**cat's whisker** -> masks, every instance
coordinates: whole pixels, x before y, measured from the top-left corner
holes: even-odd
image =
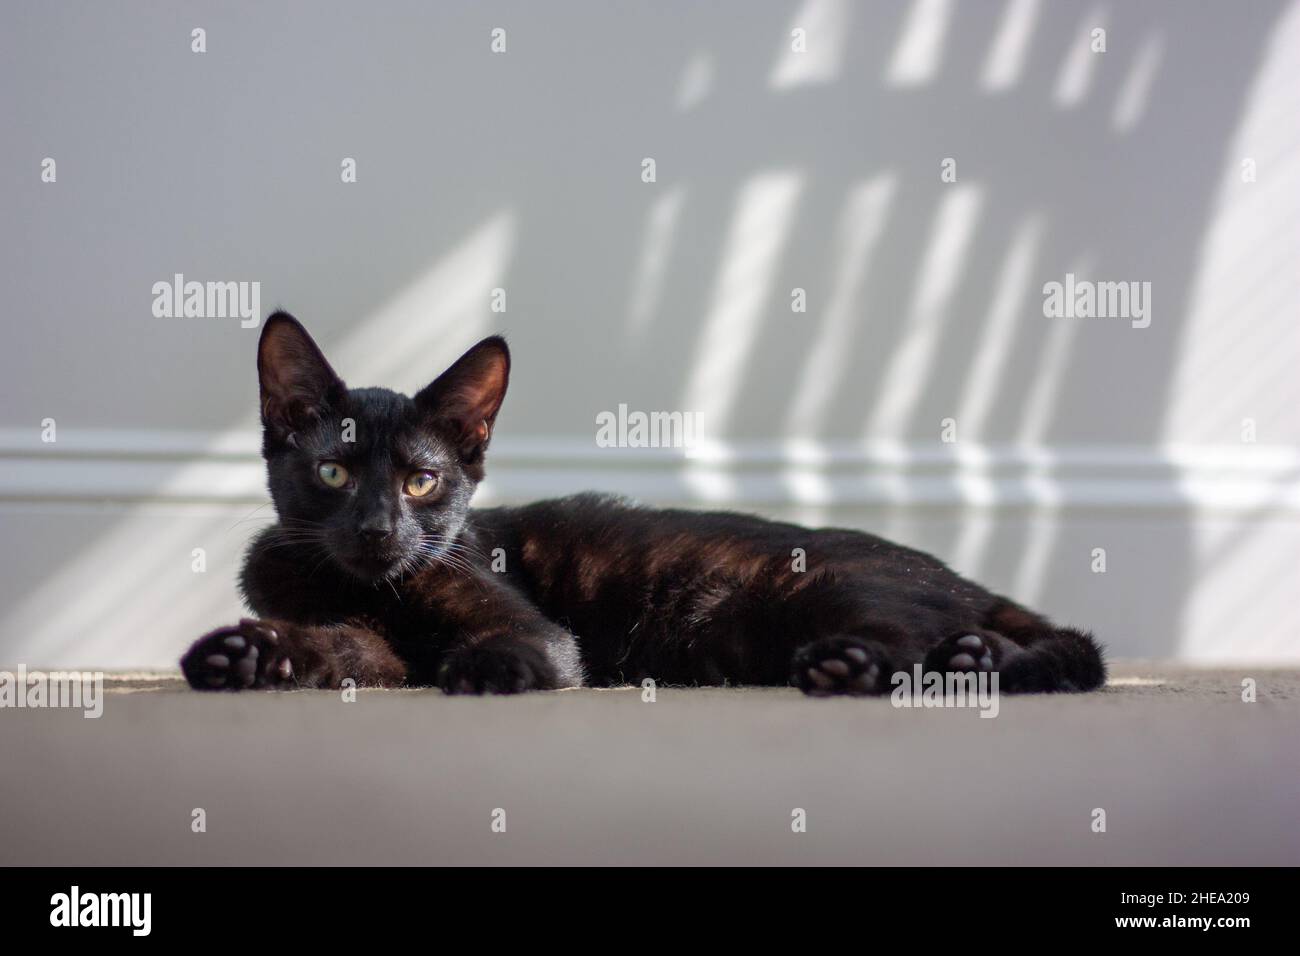
[[[254,520],[261,520],[263,516],[257,515],[261,510],[271,505],[273,503],[268,501],[261,504],[255,507],[252,512],[237,521],[226,529],[225,533],[228,533],[244,523]]]
[[[463,553],[466,549],[457,547],[458,542],[441,538],[434,540],[422,537],[416,547],[414,554],[423,560],[422,564],[426,567],[433,564],[438,564],[466,577],[472,577],[477,568],[467,555]]]

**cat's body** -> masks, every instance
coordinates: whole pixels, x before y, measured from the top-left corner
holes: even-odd
[[[1098,646],[1083,632],[1061,627],[957,575],[934,557],[852,530],[812,530],[738,514],[643,508],[610,496],[588,494],[512,508],[469,509],[509,369],[504,343],[486,339],[414,400],[378,389],[346,391],[295,321],[278,315],[267,322],[260,357],[268,471],[280,522],[264,531],[250,548],[241,580],[245,598],[261,619],[218,630],[200,640],[181,663],[195,687],[374,685],[438,685],[451,692],[499,692],[654,681],[669,684],[793,684],[813,693],[883,693],[893,673],[920,663],[930,672],[997,671],[1004,691],[1090,690],[1105,680]],[[342,439],[347,419],[355,423],[353,441]]]

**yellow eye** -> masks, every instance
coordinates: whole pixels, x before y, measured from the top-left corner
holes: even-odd
[[[342,489],[348,482],[350,473],[338,462],[326,461],[318,465],[318,475],[324,484],[335,489]]]
[[[404,489],[407,494],[414,497],[423,497],[429,494],[436,486],[439,478],[433,473],[426,471],[419,471],[411,474],[406,480]]]

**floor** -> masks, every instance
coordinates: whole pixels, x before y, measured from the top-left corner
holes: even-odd
[[[1299,864],[1300,855],[1300,670],[1191,670],[1164,664],[1118,663],[1108,688],[1090,696],[1003,697],[994,720],[972,709],[901,709],[884,699],[812,699],[787,689],[659,689],[654,703],[643,701],[641,689],[581,690],[492,699],[449,698],[436,691],[361,691],[351,703],[335,692],[201,694],[188,691],[174,675],[116,675],[109,680],[101,719],[84,720],[79,710],[0,710],[0,863],[5,864],[979,864]],[[1258,701],[1242,702],[1242,680],[1256,681]],[[1105,813],[1105,832],[1093,832],[1098,808]],[[206,831],[194,832],[199,809]]]

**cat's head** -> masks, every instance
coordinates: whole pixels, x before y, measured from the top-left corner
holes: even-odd
[[[382,388],[348,389],[301,324],[287,313],[277,312],[266,321],[260,337],[258,356],[263,442],[269,489],[286,538],[303,543],[357,578],[376,582],[431,561],[457,561],[451,545],[464,524],[472,494],[484,475],[484,455],[507,387],[510,361],[505,340],[494,336],[479,342],[413,398]]]

